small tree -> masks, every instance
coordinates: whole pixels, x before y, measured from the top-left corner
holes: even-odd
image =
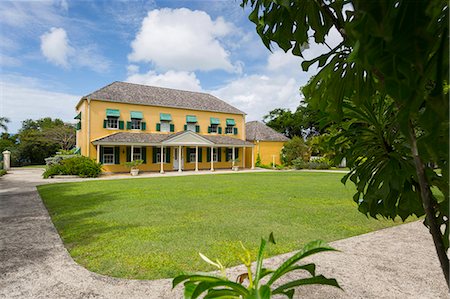
[[[305,142],[302,138],[298,136],[294,136],[292,139],[285,143],[285,144],[281,152],[281,156],[283,164],[287,165],[291,165],[293,160],[300,158],[305,161],[309,161],[309,155],[310,157],[309,149]]]

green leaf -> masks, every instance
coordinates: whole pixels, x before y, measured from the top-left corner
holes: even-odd
[[[287,290],[303,285],[309,285],[313,284],[328,285],[333,286],[339,288],[341,288],[338,283],[335,279],[329,279],[323,276],[323,275],[313,277],[304,279],[299,279],[282,285],[273,290],[272,294],[282,294]]]

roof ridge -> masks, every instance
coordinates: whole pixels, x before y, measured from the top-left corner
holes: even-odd
[[[185,92],[194,93],[203,94],[211,96],[214,96],[210,94],[211,93],[197,91],[181,90],[183,89],[172,88],[157,86],[149,85],[138,83],[129,82],[121,81],[114,81],[114,82],[110,84],[117,83],[121,83],[135,85],[149,87],[162,89],[178,91]]]

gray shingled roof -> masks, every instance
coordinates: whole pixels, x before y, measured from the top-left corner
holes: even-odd
[[[252,121],[246,123],[246,140],[251,141],[257,140],[264,141],[287,141],[290,139],[288,138],[282,134],[274,130],[263,123],[258,121]]]
[[[205,93],[187,91],[158,87],[115,81],[111,84],[106,86],[83,97],[81,99],[77,106],[85,99],[99,100],[113,102],[136,104],[154,106],[179,108],[197,110],[238,114],[245,114],[245,113],[212,95]]]
[[[145,144],[158,144],[162,142],[170,139],[185,132],[171,133],[172,134],[151,133],[138,133],[122,132],[118,132],[113,134],[94,140],[94,142],[108,143],[116,144],[114,143]],[[215,135],[198,135],[212,142],[217,145],[247,145],[249,146],[254,145],[252,143],[235,138],[227,136]]]

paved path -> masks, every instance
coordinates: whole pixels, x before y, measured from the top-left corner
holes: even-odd
[[[145,281],[118,279],[107,277],[90,272],[74,262],[64,247],[35,188],[39,184],[53,182],[57,180],[41,180],[42,169],[15,169],[9,174],[0,179],[0,298],[182,298],[180,290],[171,291],[171,281],[167,279],[151,281]],[[416,222],[335,242],[331,245],[343,251],[339,253],[324,253],[313,258],[318,265],[318,272],[338,279],[345,291],[327,287],[306,286],[297,294],[303,297],[326,298],[448,298],[448,292],[441,273],[430,237],[421,223]],[[290,254],[269,258],[266,265],[275,266]],[[228,271],[233,276],[243,271],[241,267],[236,267]]]

